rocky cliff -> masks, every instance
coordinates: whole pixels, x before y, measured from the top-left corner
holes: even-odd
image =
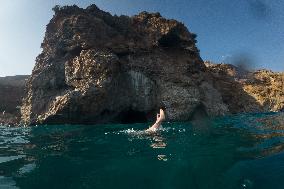
[[[213,84],[216,89],[221,93],[223,101],[228,105],[229,110],[231,113],[248,112],[260,112],[279,111],[283,111],[284,107],[284,73],[273,72],[268,70],[248,71],[229,64],[214,64],[210,62],[204,62],[207,67],[207,71],[212,74],[213,80]]]
[[[20,109],[19,109],[22,103],[22,99],[24,95],[25,84],[28,77],[29,76],[11,76],[7,77],[0,77],[0,124],[2,123],[6,123],[10,124],[18,122],[20,117]]]
[[[243,83],[242,72],[223,66],[205,65],[196,46],[196,35],[192,33],[180,22],[163,18],[159,13],[151,13],[143,12],[133,17],[123,16],[113,16],[93,5],[83,9],[75,6],[54,7],[55,14],[47,26],[45,37],[42,44],[42,53],[37,57],[35,66],[27,85],[27,95],[23,101],[22,112],[22,119],[26,124],[49,123],[82,123],[86,124],[112,122],[126,123],[152,120],[158,107],[162,104],[166,107],[166,115],[169,120],[187,120],[202,116],[213,116],[239,112],[279,110],[283,108],[283,92],[271,88],[274,81],[283,88],[283,83],[279,83],[278,80],[267,80],[257,73],[253,74],[253,78]],[[261,90],[270,86],[269,97]],[[272,78],[273,73],[267,75],[268,78]],[[264,85],[263,80],[267,81]]]
[[[28,92],[22,107],[22,117],[24,122],[33,124],[40,123],[89,123],[146,121],[152,119],[157,108],[162,104],[166,107],[166,113],[169,120],[188,120],[198,111],[212,116],[226,114],[228,110],[219,93],[210,82],[206,81],[206,68],[195,45],[196,35],[192,33],[180,22],[163,18],[159,13],[151,13],[143,12],[133,17],[123,16],[113,16],[99,9],[94,4],[84,9],[74,6],[54,7],[55,14],[47,26],[44,40],[42,44],[43,52],[36,58],[36,64],[32,72],[32,76],[28,82]]]

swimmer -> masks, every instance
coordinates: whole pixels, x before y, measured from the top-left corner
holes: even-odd
[[[163,120],[164,122],[165,118],[165,114],[163,109],[161,107],[160,110],[159,114],[157,114],[156,122],[150,127],[145,131],[148,132],[154,132],[158,130],[160,127],[161,129],[161,124]]]

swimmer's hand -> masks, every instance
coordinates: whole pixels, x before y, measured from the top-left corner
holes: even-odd
[[[160,123],[165,120],[165,114],[163,110],[164,109],[160,109],[160,113],[158,114],[157,115],[156,123]]]
[[[165,119],[165,115],[163,110],[161,109],[160,108],[160,112],[161,113],[157,114],[156,121],[151,127],[146,130],[146,132],[154,132],[158,130],[161,126],[162,121],[166,120]]]

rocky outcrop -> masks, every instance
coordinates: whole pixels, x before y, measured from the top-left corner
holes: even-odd
[[[196,41],[196,35],[188,31],[186,27],[178,21],[165,19],[158,13],[151,13],[143,12],[133,17],[123,16],[113,16],[99,9],[94,4],[84,9],[74,6],[54,7],[55,14],[47,26],[44,40],[42,44],[43,52],[38,56],[30,79],[27,86],[27,95],[24,100],[22,108],[22,118],[24,122],[29,124],[46,123],[89,123],[146,121],[152,119],[157,108],[163,103],[166,108],[166,113],[169,120],[188,120],[201,112],[209,116],[222,115],[228,112],[228,106],[223,103],[221,95],[210,80],[204,64],[195,45]]]
[[[182,121],[207,116],[223,115],[229,113],[247,112],[278,111],[283,109],[283,74],[266,71],[249,72],[231,65],[204,63],[196,46],[196,35],[192,33],[180,22],[163,18],[159,13],[151,13],[143,12],[133,17],[123,16],[114,16],[99,9],[94,4],[84,9],[74,6],[54,7],[55,14],[47,26],[45,37],[42,44],[43,52],[36,58],[36,64],[27,85],[27,93],[21,110],[23,122],[28,124],[49,123],[76,123],[87,124],[113,122],[126,123],[152,120],[158,107],[164,104],[168,120]]]
[[[25,84],[28,77],[29,76],[10,76],[8,77],[0,77],[0,124],[2,123],[13,124],[17,122],[19,122],[20,114],[20,107],[22,103],[22,99],[24,95]]]
[[[284,73],[273,72],[268,70],[248,71],[229,64],[214,64],[210,62],[205,62],[209,73],[211,73],[214,82],[213,84],[216,89],[221,93],[223,101],[227,104],[229,109],[231,113],[248,112],[258,112],[281,111],[284,109]]]

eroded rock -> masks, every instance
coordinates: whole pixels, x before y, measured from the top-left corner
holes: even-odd
[[[207,66],[208,72],[212,74],[214,83],[214,87],[219,90],[222,96],[223,101],[228,105],[230,112],[234,113],[245,112],[258,112],[281,111],[284,107],[284,73],[274,72],[266,70],[251,71],[247,71],[232,65],[224,64],[215,64],[208,62],[204,62]]]
[[[22,99],[24,95],[26,81],[29,76],[24,75],[22,76],[16,76],[0,77],[0,124],[17,124],[20,120],[20,107],[22,103]]]
[[[180,22],[163,18],[159,13],[151,13],[143,12],[133,17],[123,16],[114,16],[101,10],[94,4],[84,9],[75,6],[55,7],[55,14],[47,26],[45,36],[42,45],[43,50],[36,60],[36,64],[27,85],[27,94],[23,102],[22,111],[22,120],[27,124],[50,123],[77,123],[88,124],[112,122],[126,123],[152,120],[161,104],[165,106],[168,120],[181,121],[190,119],[194,117],[223,115],[229,113],[261,111],[275,111],[283,109],[283,75],[276,76],[272,73],[253,73],[243,72],[230,65],[212,65],[208,63],[205,65],[196,46],[196,35],[192,33]]]
[[[206,79],[205,66],[195,45],[196,35],[188,31],[182,23],[164,18],[158,13],[151,13],[143,12],[133,17],[123,16],[113,16],[99,9],[94,4],[84,9],[74,6],[59,7],[55,8],[55,14],[48,25],[42,47],[44,51],[37,57],[32,76],[28,83],[28,93],[23,103],[22,112],[22,118],[24,122],[29,124],[44,123],[90,123],[113,122],[126,122],[136,115],[143,120],[151,120],[157,108],[163,103],[166,107],[166,112],[170,120],[188,120],[197,107],[203,103],[209,115],[223,114],[227,112],[226,107],[214,112],[215,103],[209,103],[207,94],[200,85]],[[214,100],[225,107],[220,97]],[[208,83],[209,89],[214,87]]]

